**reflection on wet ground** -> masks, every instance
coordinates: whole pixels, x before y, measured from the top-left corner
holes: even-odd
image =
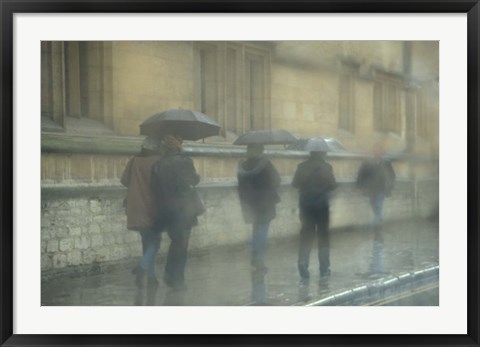
[[[252,272],[247,244],[243,249],[217,249],[205,254],[190,257],[187,264],[186,279],[187,289],[175,291],[167,287],[161,282],[156,297],[156,305],[177,306],[192,306],[293,305],[318,299],[345,288],[351,288],[386,276],[413,271],[438,264],[438,232],[437,225],[426,220],[404,221],[386,226],[382,232],[376,232],[366,227],[362,229],[333,231],[331,235],[331,277],[320,280],[319,276],[316,249],[312,251],[310,263],[311,279],[301,282],[296,267],[298,242],[297,238],[270,242],[267,259],[268,273]],[[114,305],[125,306],[134,305],[136,291],[130,269],[117,269],[103,274],[59,278],[42,282],[42,305],[81,306],[107,306]],[[432,305],[431,299],[424,302],[420,299],[415,301],[415,305]],[[164,262],[160,259],[158,269],[160,279]]]
[[[365,305],[372,306],[421,306],[430,304],[431,306],[438,305],[439,299],[439,290],[438,283],[433,283],[408,291],[383,299],[365,303]]]

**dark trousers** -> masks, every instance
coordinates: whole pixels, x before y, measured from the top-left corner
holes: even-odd
[[[301,208],[301,219],[302,225],[300,233],[300,241],[298,263],[299,270],[309,271],[308,270],[310,254],[315,236],[317,236],[318,248],[318,257],[320,269],[320,273],[323,274],[329,270],[330,264],[329,256],[330,250],[330,243],[328,227],[329,227],[329,206],[318,209],[312,210]]]
[[[184,286],[184,275],[187,259],[188,246],[191,228],[172,227],[168,229],[168,234],[171,240],[171,243],[168,251],[165,269],[165,275],[164,277],[167,283],[172,286]]]

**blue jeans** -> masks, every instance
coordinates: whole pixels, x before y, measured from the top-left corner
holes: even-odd
[[[252,271],[251,276],[251,297],[252,301],[256,304],[265,304],[267,301],[267,295],[265,283],[265,271]]]
[[[370,196],[370,202],[372,209],[374,213],[374,225],[376,226],[380,226],[383,222],[383,205],[385,198],[385,193],[377,193]]]
[[[375,232],[373,243],[372,252],[372,258],[371,271],[376,273],[384,271],[383,270],[383,249],[384,251],[383,244],[384,246],[382,232],[379,230]]]
[[[140,267],[144,270],[148,277],[156,277],[155,270],[155,264],[156,256],[158,252],[160,245],[161,237],[160,233],[156,232],[151,229],[145,229],[140,231],[141,238],[142,242],[142,246],[143,256],[140,262]]]
[[[252,257],[251,261],[253,266],[261,265],[260,266],[265,265],[265,261],[267,246],[268,234],[269,226],[270,222],[264,222],[260,223],[254,223],[253,226],[252,238],[251,245]]]

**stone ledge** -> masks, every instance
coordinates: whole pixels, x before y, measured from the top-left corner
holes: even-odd
[[[86,185],[63,185],[43,187],[41,189],[41,196],[42,200],[49,200],[59,198],[69,198],[88,197],[95,198],[99,196],[106,197],[120,197],[125,196],[126,188],[120,185]],[[197,188],[200,192],[211,189],[233,189],[237,187],[237,182],[223,182],[221,183],[207,183],[198,185]],[[350,186],[355,184],[355,182],[351,180],[338,180],[337,182],[340,187],[345,186]],[[399,179],[396,185],[409,185],[414,183],[407,179]],[[280,187],[285,188],[290,186],[291,182],[282,182]],[[431,179],[432,181],[436,181],[436,179]]]
[[[43,153],[85,154],[129,155],[135,155],[141,147],[143,138],[137,137],[105,136],[93,136],[50,133],[42,133],[41,148]],[[243,158],[246,154],[245,146],[235,146],[227,143],[221,144],[217,144],[213,143],[209,144],[186,142],[184,145],[184,152],[193,157],[199,156],[208,157]],[[308,153],[300,151],[283,150],[275,149],[266,149],[265,153],[270,157],[283,158],[304,158],[308,157]],[[335,153],[329,154],[329,158],[353,160],[354,159],[360,160],[366,158],[365,154],[350,153]]]
[[[43,132],[41,138],[41,147],[42,153],[86,154],[131,155],[138,153],[142,143],[143,137],[134,137],[107,135],[96,136],[90,135],[67,134],[52,132]],[[211,143],[185,142],[184,151],[193,157],[197,156],[212,157],[245,157],[245,146],[237,146],[227,143]],[[266,148],[265,152],[269,157],[282,158],[293,158],[295,159],[308,157],[308,152]],[[356,160],[362,160],[369,156],[364,153],[347,152],[343,153],[329,153],[328,157],[333,159]],[[391,160],[400,161],[414,160],[420,163],[427,161],[434,161],[435,158],[418,157],[412,158],[408,154],[399,152],[400,153],[392,153],[388,156]]]

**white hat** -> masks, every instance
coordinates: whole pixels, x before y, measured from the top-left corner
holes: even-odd
[[[328,152],[329,150],[328,144],[326,142],[323,138],[315,137],[309,139],[305,146],[305,150],[307,151],[314,152]]]

